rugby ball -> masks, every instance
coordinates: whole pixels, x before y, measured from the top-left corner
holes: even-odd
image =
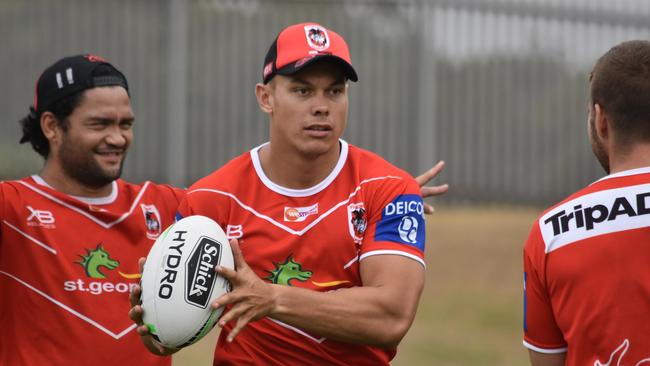
[[[222,313],[224,308],[212,309],[210,305],[218,297],[230,291],[230,283],[214,271],[215,266],[219,265],[233,269],[234,265],[232,251],[224,231],[216,222],[206,216],[192,215],[181,219],[166,229],[155,242],[146,259],[141,280],[141,298],[143,310],[143,320],[153,337],[165,347],[182,348],[199,340],[211,330]]]

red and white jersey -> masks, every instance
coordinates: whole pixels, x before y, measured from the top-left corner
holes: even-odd
[[[108,197],[92,199],[76,198],[51,189],[38,175],[15,181],[0,182],[0,365],[40,366],[45,365],[171,365],[171,357],[157,357],[146,349],[134,329],[135,325],[128,316],[130,288],[139,281],[138,258],[146,256],[157,235],[173,222],[175,212],[184,192],[166,185],[156,185],[149,182],[137,186],[117,179],[113,184],[112,192]]]
[[[211,217],[222,226],[230,238],[238,238],[245,259],[259,277],[269,282],[324,292],[364,285],[360,279],[359,262],[373,255],[398,255],[407,257],[424,265],[425,226],[422,200],[419,187],[412,177],[374,154],[341,141],[341,153],[338,163],[329,176],[316,186],[302,190],[284,188],[270,181],[262,170],[258,155],[259,147],[235,159],[191,187],[179,209],[180,216],[198,214]],[[224,339],[232,327],[228,326],[221,332],[215,353],[214,365],[387,365],[397,350],[351,344],[330,340],[269,318],[265,318],[248,325],[230,344]]]
[[[609,175],[576,193],[544,213],[533,227],[524,250],[524,345],[537,352],[548,353],[567,352],[567,365],[626,366],[650,365],[650,167]]]

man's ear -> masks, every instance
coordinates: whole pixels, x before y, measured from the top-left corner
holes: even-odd
[[[271,114],[273,111],[273,102],[272,87],[270,84],[266,84],[258,83],[256,86],[255,92],[259,107],[264,113]]]
[[[606,143],[611,139],[611,132],[609,124],[608,116],[599,104],[594,104],[594,125],[595,131],[600,140]]]
[[[49,142],[50,146],[57,145],[61,139],[62,129],[56,117],[52,112],[46,111],[41,115],[40,124],[41,129],[44,135]]]

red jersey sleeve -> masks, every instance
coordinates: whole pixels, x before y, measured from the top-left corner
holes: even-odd
[[[178,220],[184,217],[194,215],[194,211],[191,203],[188,199],[189,194],[188,196],[187,194],[181,201],[178,207],[177,213],[176,216],[176,220]]]
[[[551,302],[546,285],[544,269],[545,257],[545,246],[537,223],[530,234],[524,248],[524,312],[523,316],[524,324],[524,346],[534,351],[545,353],[560,353],[567,351],[567,345],[556,322]]]
[[[361,247],[361,261],[368,256],[386,254],[402,255],[413,259],[424,265],[425,233],[426,228],[424,215],[423,202],[418,184],[411,177],[395,177],[390,179],[386,179],[368,187],[369,192],[364,193],[368,199],[368,226]]]
[[[225,231],[227,227],[229,216],[231,200],[226,196],[214,189],[197,187],[189,189],[182,200],[178,208],[177,219],[193,215],[201,215],[209,217],[217,222]]]
[[[171,191],[173,195],[176,199],[176,203],[179,204],[181,203],[184,198],[186,194],[186,191],[183,189],[177,187],[169,186],[168,186]]]

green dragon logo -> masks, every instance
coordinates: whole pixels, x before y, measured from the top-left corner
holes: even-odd
[[[93,250],[86,249],[86,255],[79,255],[82,259],[80,262],[74,262],[84,267],[87,276],[93,278],[102,279],[107,277],[100,271],[100,267],[104,267],[110,270],[117,268],[120,264],[119,261],[112,259],[107,251],[103,248],[101,243]]]
[[[303,271],[301,265],[292,258],[290,254],[283,263],[273,263],[276,268],[272,271],[265,271],[270,273],[270,276],[265,278],[276,284],[292,286],[291,280],[297,280],[304,282],[312,276],[312,271]]]

